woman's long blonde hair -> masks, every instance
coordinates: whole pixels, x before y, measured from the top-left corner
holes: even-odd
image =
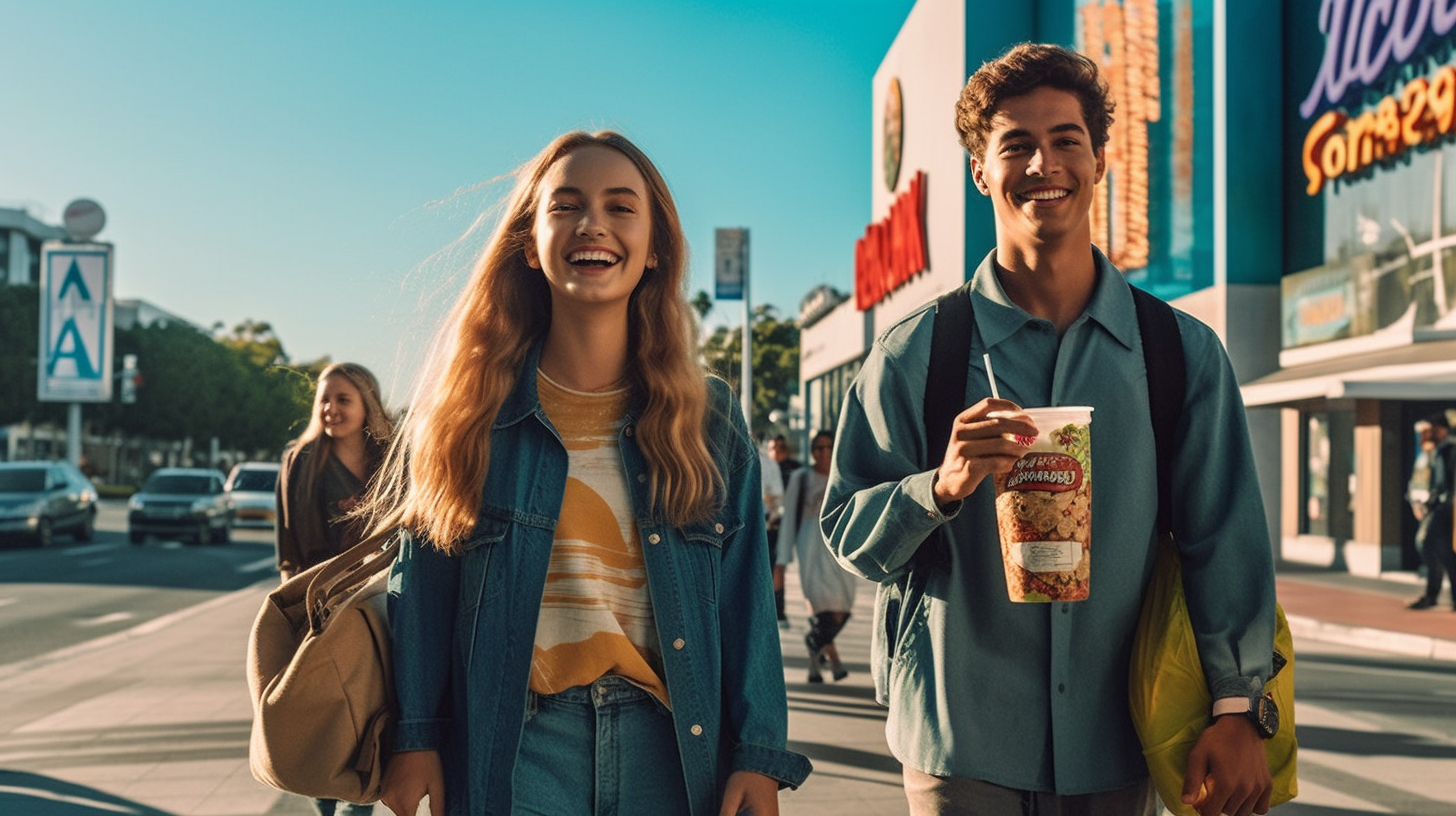
[[[704,440],[707,394],[705,375],[694,359],[695,318],[686,296],[687,247],[673,199],[661,174],[641,150],[618,132],[575,132],[560,136],[515,172],[516,182],[503,214],[446,323],[366,510],[376,531],[404,525],[446,553],[455,553],[475,526],[482,490],[490,465],[490,433],[499,409],[521,376],[535,376],[521,370],[530,349],[546,335],[551,321],[551,294],[542,271],[527,266],[524,249],[532,240],[541,178],[556,161],[583,146],[607,146],[630,158],[645,179],[650,200],[652,248],[658,265],[644,274],[628,303],[628,382],[633,404],[642,406],[635,437],[650,467],[651,511],[676,526],[709,518],[720,496],[721,480]]]

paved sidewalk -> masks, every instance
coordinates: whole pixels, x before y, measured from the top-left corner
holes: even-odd
[[[0,669],[0,813],[41,816],[307,816],[313,811],[306,799],[270,790],[251,778],[246,757],[251,711],[242,675],[247,631],[270,585],[265,582],[113,636]],[[839,683],[807,684],[807,655],[802,642],[807,616],[790,572],[791,629],[782,632],[792,747],[812,757],[816,770],[802,789],[781,796],[784,816],[897,816],[906,812],[899,784],[899,767],[884,745],[884,711],[874,703],[867,664],[873,587],[863,585],[854,615],[838,641],[851,676]],[[1278,593],[1297,635],[1456,662],[1456,618],[1445,595],[1436,609],[1415,612],[1403,608],[1419,592],[1415,584],[1369,579],[1281,564]]]

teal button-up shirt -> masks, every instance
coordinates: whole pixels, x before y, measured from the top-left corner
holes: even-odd
[[[843,566],[873,581],[887,581],[903,573],[926,536],[944,524],[951,552],[947,569],[933,573],[898,645],[889,674],[888,744],[900,761],[925,773],[972,778],[1018,789],[1077,794],[1127,787],[1148,775],[1127,703],[1128,661],[1136,620],[1155,557],[1156,466],[1144,361],[1134,302],[1123,277],[1096,249],[1097,285],[1084,312],[1059,339],[1053,323],[1031,316],[1008,299],[996,278],[992,252],[977,269],[972,284],[974,321],[965,406],[991,395],[981,355],[990,352],[1001,396],[1024,406],[1093,405],[1090,597],[1085,602],[1012,604],[1005,587],[990,478],[946,515],[932,498],[932,479],[945,451],[927,451],[923,406],[934,311],[926,307],[906,317],[879,337],[848,395],[841,415],[822,521],[828,543]],[[1177,315],[1187,366],[1187,394],[1174,452],[1174,510],[1188,604],[1210,692],[1215,698],[1256,693],[1270,673],[1275,611],[1272,553],[1238,385],[1221,343],[1210,328],[1180,311]]]

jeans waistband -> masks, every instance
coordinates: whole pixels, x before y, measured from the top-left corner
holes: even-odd
[[[579,705],[591,705],[598,709],[615,705],[623,705],[646,700],[661,704],[654,695],[623,677],[608,675],[600,678],[589,685],[572,687],[551,695],[541,695],[533,691],[528,691],[528,710],[535,711],[540,700]]]

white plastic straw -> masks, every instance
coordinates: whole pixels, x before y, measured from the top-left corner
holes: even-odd
[[[987,377],[993,398],[1000,399],[998,389],[993,370],[990,354],[988,352],[983,354],[983,360],[985,367]]]

